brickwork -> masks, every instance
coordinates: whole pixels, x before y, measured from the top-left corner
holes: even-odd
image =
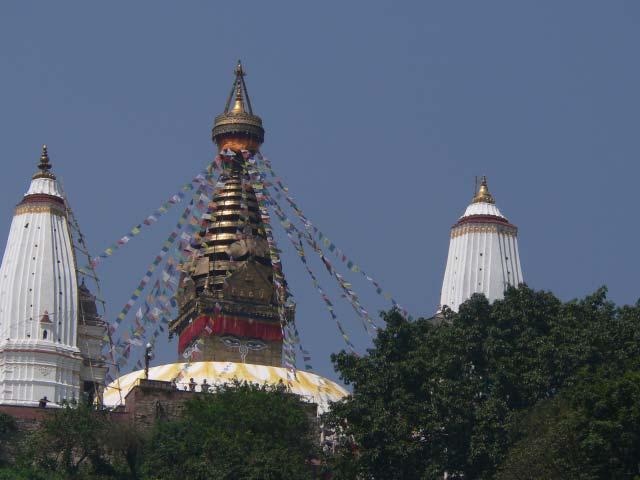
[[[144,380],[140,380],[140,383],[129,392],[125,399],[125,411],[128,416],[130,421],[143,428],[151,428],[156,420],[171,420],[179,418],[184,408],[185,402],[201,394],[195,392],[185,391],[176,389],[171,383],[162,381]]]
[[[24,406],[0,405],[0,412],[11,416],[15,419],[18,430],[35,430],[43,420],[55,410],[52,409]]]
[[[49,407],[45,408],[26,406],[0,405],[0,412],[10,415],[15,419],[18,430],[23,431],[31,431],[37,429],[44,419],[45,419],[60,409]],[[109,418],[115,422],[129,421],[129,414],[122,409],[109,412]]]
[[[156,420],[172,420],[180,417],[184,409],[184,404],[189,400],[201,395],[207,395],[200,392],[194,392],[178,390],[169,382],[150,380],[140,380],[139,384],[134,387],[125,398],[125,411],[131,421],[143,428],[151,428]],[[314,429],[318,429],[317,414],[318,409],[316,403],[302,402]]]

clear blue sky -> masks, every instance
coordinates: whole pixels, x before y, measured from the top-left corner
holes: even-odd
[[[254,109],[264,120],[268,138],[263,148],[308,216],[415,314],[430,315],[438,303],[450,228],[471,199],[475,175],[485,175],[503,213],[520,228],[520,253],[526,282],[534,288],[551,290],[565,300],[586,295],[601,285],[609,285],[611,298],[618,303],[634,303],[640,295],[637,211],[640,149],[639,121],[640,103],[640,3],[631,1],[468,2],[166,2],[3,2],[0,8],[0,241],[3,246],[14,206],[24,192],[38,159],[41,143],[49,144],[51,158],[94,251],[102,250],[147,215],[214,156],[210,136],[213,117],[223,109],[236,58],[243,58]],[[298,303],[298,321],[304,345],[312,352],[316,371],[335,378],[327,356],[342,347],[341,339],[295,256],[287,253],[283,263]],[[139,237],[100,268],[110,319],[119,311],[174,224],[175,215]],[[368,340],[348,307],[338,312],[361,349]],[[353,285],[373,312],[386,306],[356,275]],[[175,342],[160,351],[158,363],[175,359]],[[318,263],[314,264],[325,286],[331,285]]]

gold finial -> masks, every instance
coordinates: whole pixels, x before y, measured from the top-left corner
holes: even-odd
[[[242,93],[241,83],[238,80],[236,88],[236,93],[234,106],[232,110],[232,112],[236,113],[239,112],[244,112],[243,96]]]
[[[46,144],[43,144],[42,149],[40,160],[39,169],[45,171],[50,169],[51,165],[49,164],[49,160],[47,146]]]
[[[235,82],[236,86],[235,102],[231,112],[237,113],[240,112],[244,112],[243,94],[242,87],[243,82],[242,78],[245,74],[240,60],[239,59],[237,65],[235,69],[236,78]]]
[[[486,203],[495,204],[495,201],[493,197],[490,193],[487,186],[487,181],[486,176],[482,176],[481,183],[477,193],[473,199],[472,203]]]
[[[40,158],[40,163],[38,164],[38,168],[40,171],[34,174],[33,178],[39,178],[43,177],[52,178],[56,178],[50,171],[52,167],[49,159],[47,147],[45,143],[42,147],[42,150]]]

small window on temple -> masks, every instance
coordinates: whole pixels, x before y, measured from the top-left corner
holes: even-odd
[[[48,335],[48,331],[46,330],[44,330],[43,333],[43,339],[46,340]]]

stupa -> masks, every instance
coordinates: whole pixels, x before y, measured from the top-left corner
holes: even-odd
[[[276,273],[269,252],[269,247],[258,204],[248,173],[243,170],[244,160],[242,152],[256,153],[264,139],[262,120],[253,113],[245,83],[242,65],[238,64],[232,90],[223,113],[216,117],[211,137],[225,160],[213,198],[213,202],[205,217],[210,219],[197,237],[196,247],[199,253],[188,265],[184,265],[178,296],[179,315],[169,326],[170,332],[179,336],[179,354],[183,355],[186,349],[198,342],[200,360],[241,362],[280,366],[282,362],[282,332],[279,305],[284,305],[287,321],[293,320],[294,307],[278,297],[274,281]]]
[[[0,404],[36,405],[44,398],[56,406],[64,401],[80,400],[83,392],[91,396],[99,393],[95,385],[104,382],[105,366],[100,360],[101,340],[104,334],[104,322],[96,315],[86,325],[84,310],[96,309],[94,299],[85,287],[86,293],[81,299],[79,295],[75,253],[65,197],[53,173],[46,145],[43,147],[38,170],[33,176],[28,190],[15,210],[0,270]]]
[[[194,245],[199,253],[181,267],[182,274],[177,294],[178,315],[169,325],[170,334],[178,337],[178,357],[182,362],[150,367],[147,382],[158,381],[184,383],[192,380],[199,385],[206,379],[210,385],[220,385],[235,380],[276,386],[286,384],[290,391],[316,403],[321,411],[327,410],[330,401],[337,401],[349,393],[334,382],[309,372],[298,372],[293,377],[287,368],[283,368],[283,323],[293,321],[296,307],[287,297],[286,284],[280,263],[276,263],[272,257],[265,228],[267,219],[263,218],[246,167],[244,156],[257,153],[264,140],[264,130],[261,118],[254,114],[245,81],[245,71],[238,61],[232,88],[223,112],[215,118],[212,139],[223,162],[222,169],[209,209],[203,216],[205,221]],[[141,370],[120,377],[107,388],[104,398],[105,405],[117,405],[145,375]]]
[[[508,286],[516,286],[524,282],[520,262],[517,239],[518,228],[509,222],[496,206],[494,198],[489,191],[486,177],[482,177],[479,189],[464,214],[451,229],[449,250],[441,294],[440,309],[445,305],[453,311],[458,311],[459,306],[475,293],[483,293],[490,302],[502,298]]]

